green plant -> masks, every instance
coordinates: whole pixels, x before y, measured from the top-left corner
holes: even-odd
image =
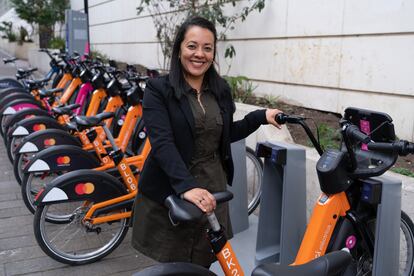
[[[224,76],[230,87],[232,92],[233,99],[236,101],[244,103],[248,100],[247,99],[253,96],[253,91],[257,88],[257,84],[256,87],[247,77],[243,76]]]
[[[8,39],[9,42],[15,42],[17,38],[16,34],[14,33],[12,29],[13,27],[13,23],[9,21],[2,21],[0,27],[0,32],[3,32],[2,38],[4,38]]]
[[[276,107],[279,100],[279,96],[275,96],[268,94],[263,97],[267,102],[270,107]]]
[[[22,26],[19,27],[18,39],[17,39],[19,44],[21,45],[24,42],[31,42],[33,41],[29,38],[29,34],[27,30]]]
[[[94,49],[92,49],[90,53],[90,55],[92,58],[96,58],[101,60],[103,61],[101,62],[108,63],[110,59],[109,56],[103,53],[98,50]]]
[[[221,27],[219,30],[219,39],[226,40],[226,31],[235,29],[234,25],[239,20],[244,21],[250,13],[256,10],[261,12],[265,5],[265,0],[251,0],[243,1],[232,0],[228,1],[220,0],[168,0],[164,1],[154,0],[141,0],[140,4],[137,8],[138,15],[142,13],[145,9],[151,15],[156,31],[157,38],[160,43],[163,56],[163,68],[168,70],[169,64],[169,59],[171,55],[174,37],[179,26],[189,17],[197,15],[204,17]],[[231,59],[235,56],[236,52],[233,46],[230,43],[225,50],[225,58]],[[234,8],[237,2],[240,3],[238,10],[228,10],[224,12],[225,7],[231,4]]]
[[[319,134],[319,142],[323,149],[333,148],[334,149],[338,149],[340,144],[341,138],[341,136],[338,130],[331,127],[324,123],[322,123],[317,127]],[[309,140],[309,145],[312,145],[310,141]]]
[[[35,24],[39,24],[39,40],[40,48],[44,48],[48,47],[50,41],[54,36],[54,29],[57,22],[63,23],[65,18],[65,9],[69,8],[69,0],[11,0],[12,6],[14,7],[17,14],[20,18],[26,20],[30,24],[34,25]]]
[[[64,49],[66,44],[65,45],[65,41],[64,39],[59,37],[54,37],[56,38],[52,38],[49,43],[49,48],[56,49]]]
[[[406,168],[395,167],[390,170],[396,173],[397,173],[411,177],[414,177],[414,173],[410,170]]]

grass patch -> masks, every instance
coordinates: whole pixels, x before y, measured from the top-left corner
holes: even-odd
[[[410,170],[406,168],[402,168],[394,167],[395,168],[391,168],[390,170],[396,173],[398,173],[406,176],[413,177],[414,177],[414,173],[410,171]]]
[[[339,130],[333,128],[324,123],[320,123],[318,127],[319,135],[319,141],[321,146],[324,150],[329,149],[339,149],[341,138],[341,136]],[[309,145],[313,147],[313,146],[309,139]]]

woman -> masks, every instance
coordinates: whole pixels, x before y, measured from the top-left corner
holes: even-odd
[[[233,123],[235,107],[228,84],[219,76],[213,65],[216,52],[217,33],[214,25],[209,21],[200,17],[193,17],[185,22],[179,29],[174,43],[169,75],[150,80],[144,93],[143,114],[152,148],[142,171],[134,210],[132,246],[146,255],[161,262],[171,262],[175,261],[192,262],[207,267],[216,259],[205,237],[206,222],[182,224],[174,228],[169,221],[167,209],[163,205],[165,198],[172,194],[176,194],[198,206],[201,210],[208,213],[214,210],[221,224],[225,227],[228,238],[232,236],[227,204],[217,206],[211,192],[225,191],[227,183],[232,183],[233,175],[233,162],[231,156],[230,143],[244,138],[254,131],[262,124],[270,123],[280,128],[274,118],[280,111],[276,109],[258,110],[250,113],[242,120]]]

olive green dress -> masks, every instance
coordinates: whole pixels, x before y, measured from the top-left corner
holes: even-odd
[[[167,209],[161,205],[140,194],[135,201],[132,244],[134,248],[146,255],[161,262],[191,262],[207,267],[216,260],[206,236],[208,225],[206,218],[200,222],[184,223],[174,226],[170,222]],[[195,126],[194,154],[189,166],[189,170],[196,180],[200,188],[204,188],[211,192],[217,192],[226,190],[226,176],[219,155],[219,147],[222,133],[223,123],[218,104],[212,92],[207,88],[202,90],[199,103],[196,91],[187,85],[185,93],[189,101],[194,118]],[[219,221],[224,227],[228,238],[232,238],[232,232],[227,203],[217,206],[215,213]]]

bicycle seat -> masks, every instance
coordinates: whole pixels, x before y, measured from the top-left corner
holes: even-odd
[[[70,122],[65,125],[67,129],[71,131],[76,131],[74,132],[78,131],[78,129],[75,123],[71,122]]]
[[[26,83],[31,91],[33,89],[38,89],[42,87],[47,83],[48,79],[46,77],[45,79],[37,80],[27,80]]]
[[[277,263],[262,264],[255,268],[252,273],[252,276],[274,276],[278,275],[289,276],[293,276],[297,275],[304,276],[311,276],[315,275],[322,276],[326,276],[341,275],[340,273],[346,270],[352,259],[349,253],[345,251],[336,251],[327,254],[316,259],[308,263],[301,265],[294,266],[275,264]]]
[[[212,276],[217,275],[209,270],[199,265],[194,264],[190,263],[177,262],[173,263],[162,263],[151,266],[143,270],[133,274],[133,276],[179,276],[177,275],[184,276],[195,276],[199,275],[208,276]]]
[[[24,70],[26,69],[19,68],[17,71],[18,74],[23,75],[27,75],[38,70],[37,68],[31,68]]]
[[[72,113],[72,110],[77,108],[80,107],[80,104],[70,104],[72,105],[62,106],[55,107],[51,110],[57,115],[64,115],[64,114],[68,115]]]
[[[14,57],[10,58],[3,58],[3,60],[4,64],[5,64],[16,61],[18,58]]]
[[[186,200],[182,199],[175,195],[169,195],[165,200],[164,204],[169,210],[169,216],[171,221],[173,225],[177,225],[180,222],[185,222],[196,221],[202,218],[204,214],[197,206]],[[213,193],[211,194],[216,198],[216,203],[219,204],[230,200],[233,198],[233,194],[228,191],[223,192]]]
[[[44,98],[53,96],[57,93],[59,93],[63,91],[65,89],[61,88],[56,88],[52,89],[48,89],[48,90],[43,89],[39,91],[39,94],[40,98]]]
[[[75,117],[75,121],[78,127],[83,128],[91,128],[89,127],[97,126],[101,124],[103,120],[110,118],[114,116],[114,113],[112,112],[104,112],[95,116],[88,116],[90,117],[84,116],[77,116]]]

